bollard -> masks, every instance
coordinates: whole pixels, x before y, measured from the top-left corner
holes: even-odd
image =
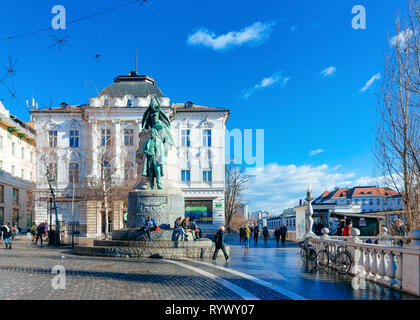
[[[325,227],[321,229],[321,233],[322,233],[321,239],[325,240],[330,238],[328,234],[329,234],[329,229]]]

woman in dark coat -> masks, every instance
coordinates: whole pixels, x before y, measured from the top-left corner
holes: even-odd
[[[286,224],[283,224],[280,229],[281,241],[282,244],[284,244],[286,240],[287,228],[285,225]]]
[[[276,241],[278,247],[279,245],[280,237],[281,235],[279,227],[276,227],[275,232],[274,230],[274,234]]]

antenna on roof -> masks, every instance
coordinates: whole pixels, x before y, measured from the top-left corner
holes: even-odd
[[[136,48],[135,62],[135,71],[137,75],[137,66],[138,52]]]

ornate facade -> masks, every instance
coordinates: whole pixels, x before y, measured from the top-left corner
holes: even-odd
[[[110,210],[109,231],[124,228],[128,191],[134,186],[138,172],[136,154],[139,144],[142,117],[154,94],[159,100],[163,111],[172,121],[172,132],[181,167],[178,173],[180,186],[184,194],[186,205],[185,214],[195,216],[203,229],[212,229],[224,224],[224,145],[225,125],[230,112],[226,109],[197,106],[192,103],[170,103],[169,97],[164,97],[153,78],[132,72],[127,76],[119,76],[114,79],[114,83],[101,91],[98,96],[89,99],[89,104],[76,106],[62,104],[60,108],[35,109],[30,112],[37,131],[37,154],[35,210],[37,222],[48,220],[47,202],[49,198],[46,176],[47,169],[54,174],[54,186],[57,196],[59,219],[65,226],[71,222],[79,222],[82,236],[95,238],[100,236],[105,230],[106,224],[104,218],[104,194],[102,184],[104,178],[112,180],[112,187],[108,192]]]

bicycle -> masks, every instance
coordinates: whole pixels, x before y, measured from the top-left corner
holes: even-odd
[[[317,263],[321,269],[325,269],[328,267],[332,267],[342,274],[346,274],[350,272],[353,261],[351,255],[346,246],[342,246],[338,246],[336,251],[333,255],[328,248],[327,244],[324,249],[319,251],[317,255]]]
[[[301,248],[300,255],[303,263],[312,266],[312,268],[316,268],[317,264],[317,256],[316,252],[312,247],[311,249],[312,245],[306,240],[300,243]]]

